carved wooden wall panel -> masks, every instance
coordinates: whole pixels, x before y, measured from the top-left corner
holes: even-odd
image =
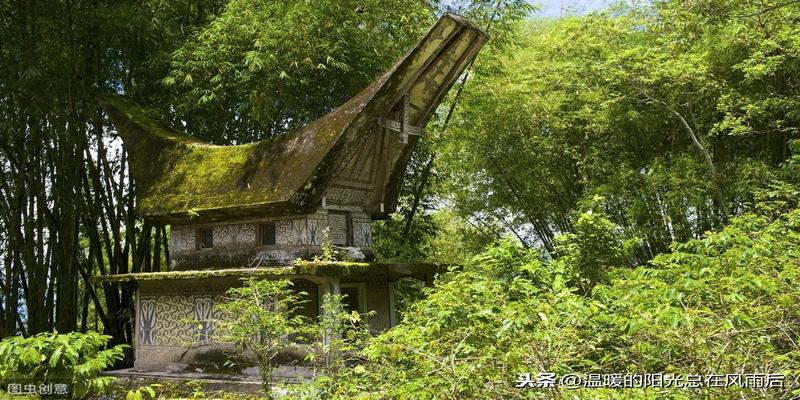
[[[192,227],[183,227],[173,226],[170,231],[171,237],[171,253],[178,253],[195,250],[196,246],[196,229]]]
[[[333,244],[342,246],[347,244],[347,218],[346,214],[329,214],[328,219],[329,233],[331,241]]]

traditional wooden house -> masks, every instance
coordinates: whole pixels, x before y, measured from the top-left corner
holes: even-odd
[[[454,14],[445,14],[430,31],[386,72],[362,92],[327,115],[291,133],[260,142],[231,146],[214,146],[148,118],[136,105],[120,96],[106,96],[100,101],[116,126],[131,160],[140,216],[156,223],[171,225],[170,272],[123,274],[106,279],[136,282],[136,320],[135,367],[139,369],[162,369],[171,364],[190,364],[214,349],[212,323],[190,324],[186,320],[213,321],[213,306],[226,289],[245,276],[263,275],[290,279],[312,296],[302,311],[311,317],[317,316],[323,293],[344,293],[348,306],[361,312],[374,311],[367,321],[377,332],[395,325],[392,281],[409,275],[430,282],[438,266],[429,264],[395,264],[370,262],[372,242],[370,221],[384,218],[395,209],[400,184],[408,160],[416,142],[424,137],[423,128],[449,89],[476,55],[488,37],[470,22]],[[296,259],[309,259],[319,253],[326,227],[333,244],[346,249],[361,262],[324,262],[297,264]]]

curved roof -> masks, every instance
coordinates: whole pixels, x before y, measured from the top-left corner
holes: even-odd
[[[293,132],[263,141],[243,145],[219,146],[202,142],[184,133],[148,118],[135,103],[118,95],[102,95],[100,102],[116,125],[130,158],[136,186],[138,212],[144,217],[165,222],[197,222],[308,211],[316,206],[334,174],[334,167],[353,154],[353,147],[364,139],[377,126],[378,118],[390,115],[405,95],[409,96],[409,122],[423,127],[450,87],[476,55],[488,36],[463,17],[448,13],[441,17],[428,33],[386,72],[360,93],[332,112]],[[392,211],[404,167],[418,137],[411,137],[408,144],[403,144],[398,157],[393,157],[388,168],[391,172],[382,189],[387,211]]]

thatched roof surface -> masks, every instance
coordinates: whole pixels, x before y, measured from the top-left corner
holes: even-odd
[[[446,13],[418,43],[407,52],[397,63],[362,92],[329,114],[291,133],[256,143],[231,146],[218,146],[205,143],[177,130],[150,119],[136,104],[118,95],[102,96],[101,102],[116,125],[131,160],[138,198],[138,210],[143,217],[166,222],[192,222],[215,221],[238,217],[260,216],[308,211],[317,206],[334,172],[332,166],[341,164],[344,158],[352,155],[352,149],[376,128],[378,117],[388,116],[406,93],[410,96],[411,123],[423,127],[450,87],[472,60],[488,37],[465,18]],[[413,137],[402,150],[402,156],[390,161],[391,175],[382,189],[389,211],[395,202],[402,172],[417,138]]]

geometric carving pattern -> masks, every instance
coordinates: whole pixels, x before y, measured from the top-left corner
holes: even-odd
[[[225,295],[150,295],[140,297],[138,306],[137,335],[137,344],[148,348],[159,347],[184,347],[192,343],[213,341],[214,331],[214,320],[226,320],[227,315],[217,310],[213,305],[225,302]],[[366,316],[371,330],[380,331],[388,328],[388,290],[385,276],[375,276],[374,283],[369,278],[366,284],[366,297],[367,309],[377,311],[376,315]],[[315,284],[300,280],[294,289],[308,293],[310,302],[299,310],[303,314],[313,319],[317,314],[317,288]]]
[[[336,245],[347,245],[347,214],[328,213],[328,219],[329,232],[330,238],[332,243]]]
[[[255,243],[256,239],[256,224],[239,224],[239,236],[238,240],[240,244],[250,244]]]
[[[294,239],[293,244],[298,245],[305,245],[307,242],[306,223],[306,219],[299,219],[297,220],[292,220],[293,230],[293,237]]]
[[[138,340],[141,345],[154,345],[155,332],[156,302],[155,298],[151,297],[144,297],[140,299],[139,310],[139,324],[140,328],[138,334],[139,338]]]
[[[348,242],[347,233],[347,216],[343,213],[330,212],[312,214],[296,219],[283,219],[271,221],[275,224],[275,246],[319,246],[323,238],[323,229],[328,226],[330,239],[335,245],[344,245]],[[213,227],[213,247],[219,249],[233,249],[260,246],[256,243],[258,223],[241,223],[239,224],[217,225]],[[171,230],[171,251],[180,257],[185,252],[193,252],[197,250],[196,236],[197,228],[173,226]],[[352,245],[371,248],[371,237],[369,223],[371,219],[367,214],[357,213],[352,213]]]
[[[367,205],[371,192],[363,189],[355,189],[339,187],[330,187],[325,194],[327,201],[333,204],[348,205]]]
[[[371,223],[362,222],[360,232],[361,230],[361,242],[358,244],[363,247],[371,247]]]
[[[236,247],[249,246],[255,244],[256,237],[255,232],[255,224],[232,224],[228,225],[224,225],[216,226],[214,232],[214,243],[215,247]]]
[[[214,227],[214,247],[220,248],[233,246],[237,241],[238,231],[239,225],[221,225]]]
[[[320,245],[319,230],[319,225],[318,220],[314,219],[307,219],[308,231],[308,244],[314,246]]]
[[[218,225],[213,227],[213,246],[219,248],[244,247],[254,245],[256,240],[256,225],[251,223],[240,224]],[[171,232],[171,252],[178,253],[196,250],[196,228],[192,227],[184,228],[173,226]]]
[[[226,315],[215,309],[214,305],[225,301],[223,295],[158,295],[140,297],[137,344],[144,346],[174,346],[183,347],[191,343],[208,342],[213,340],[214,320],[224,319]]]
[[[174,226],[171,229],[171,251],[176,253],[194,250],[196,246],[196,241],[195,237],[196,231],[194,228],[181,228]]]
[[[353,218],[353,246],[363,247],[363,243],[364,237],[362,228],[360,223]]]
[[[294,235],[294,231],[291,220],[277,220],[276,223],[276,244],[285,246],[294,244],[295,240]]]

